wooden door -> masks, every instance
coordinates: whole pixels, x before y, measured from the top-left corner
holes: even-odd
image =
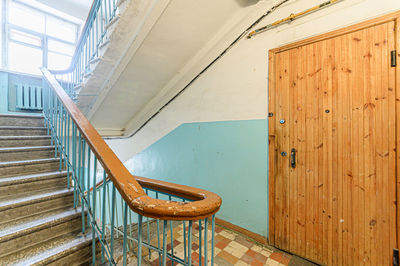
[[[269,121],[270,139],[270,241],[273,245],[319,263],[331,265],[391,265],[393,249],[397,247],[396,232],[396,68],[391,66],[391,51],[395,49],[395,20],[363,28],[311,41],[286,49],[278,49],[270,53],[270,70],[269,103],[270,117]],[[295,159],[291,154],[295,148]]]

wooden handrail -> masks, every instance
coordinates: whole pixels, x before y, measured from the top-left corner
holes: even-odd
[[[41,68],[44,77],[59,99],[62,103],[76,125],[79,131],[106,172],[108,176],[122,197],[133,211],[147,217],[156,218],[167,220],[198,220],[210,216],[218,211],[222,203],[221,198],[214,193],[199,189],[181,185],[134,176],[130,173],[88,120],[79,109],[60,85],[53,75],[45,68]],[[155,189],[164,192],[194,200],[191,202],[174,202],[151,198],[144,191],[140,183],[146,187]]]

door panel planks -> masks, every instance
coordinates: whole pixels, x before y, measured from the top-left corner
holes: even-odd
[[[390,265],[393,251],[398,245],[400,219],[398,206],[400,185],[400,157],[398,148],[400,144],[400,74],[399,67],[390,67],[390,51],[400,48],[397,39],[399,35],[398,12],[273,50],[269,54],[269,112],[274,114],[269,117],[269,211],[270,217],[269,238],[270,244],[316,262],[328,265]],[[291,167],[291,148],[296,149],[296,168]]]

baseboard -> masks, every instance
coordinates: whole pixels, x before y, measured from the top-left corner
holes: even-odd
[[[221,226],[244,235],[253,240],[261,244],[266,245],[268,244],[268,242],[267,238],[263,236],[236,225],[219,218],[215,218],[216,225],[217,224]]]

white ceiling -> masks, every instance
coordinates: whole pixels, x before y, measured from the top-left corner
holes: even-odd
[[[201,0],[172,0],[159,18],[156,23],[119,77],[116,82],[92,117],[91,121],[98,128],[109,128],[124,129],[138,113],[152,99],[172,80],[176,77],[185,66],[211,39],[215,37],[224,26],[230,20],[241,10],[258,2],[258,0]]]
[[[88,13],[92,4],[93,0],[60,0],[56,1],[52,0],[36,0],[48,6],[60,11],[77,18],[84,21],[86,20]]]

